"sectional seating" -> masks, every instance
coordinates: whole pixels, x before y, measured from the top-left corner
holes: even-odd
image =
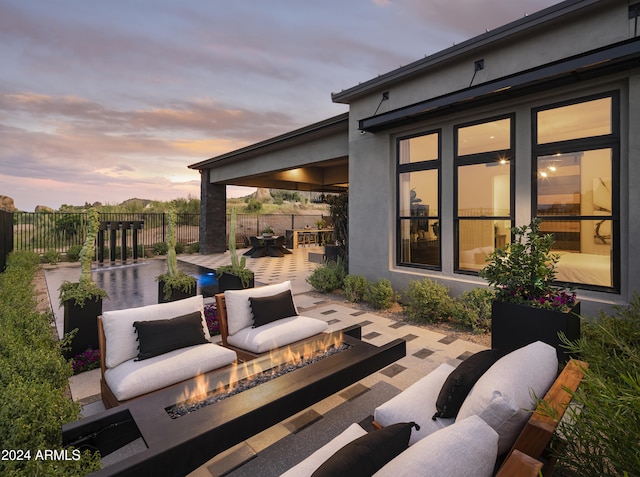
[[[277,284],[240,290],[229,290],[215,296],[223,345],[235,350],[242,359],[251,359],[277,348],[285,346],[321,333],[327,330],[328,325],[325,321],[299,315],[293,299],[290,280]]]
[[[374,410],[374,425],[380,429],[369,433],[355,424],[287,472],[283,476],[367,475],[399,477],[403,476],[426,475],[434,477],[473,475],[477,477],[493,475],[497,463],[508,455],[509,470],[526,461],[527,471],[542,468],[537,459],[547,444],[570,399],[568,390],[575,390],[582,378],[582,368],[587,364],[572,360],[559,377],[557,356],[554,348],[542,342],[536,342],[501,357],[490,350],[473,355],[456,368],[445,363],[395,397]],[[536,398],[542,398],[559,413],[553,420],[542,411],[531,414],[536,408]],[[387,456],[387,460],[369,473],[370,459],[376,459],[390,447],[398,452]],[[404,431],[370,442],[375,434],[398,426]],[[508,470],[497,475],[528,475],[519,473],[510,474]],[[360,474],[353,469],[369,468]],[[524,455],[535,448],[536,454]]]
[[[189,379],[235,362],[238,357],[234,351],[212,343],[205,319],[203,297],[200,295],[178,301],[122,310],[104,312],[98,319],[98,326],[101,362],[101,395],[106,408],[110,408],[123,402]]]

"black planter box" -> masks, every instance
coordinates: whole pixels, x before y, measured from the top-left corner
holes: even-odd
[[[97,325],[97,317],[102,314],[102,297],[98,301],[90,300],[86,300],[83,307],[77,306],[74,300],[67,300],[64,304],[64,334],[68,333],[77,328],[78,330],[72,341],[70,350],[64,352],[66,358],[69,359],[91,348],[95,350],[99,349]]]
[[[221,276],[218,277],[218,292],[222,293],[226,290],[237,290],[247,288],[252,288],[255,286],[253,274],[248,287],[244,287],[241,280],[239,276],[227,272],[223,272]]]
[[[498,301],[494,301],[492,307],[492,348],[496,349],[505,354],[536,341],[542,341],[556,348],[559,361],[565,363],[570,357],[565,348],[560,346],[561,342],[558,333],[562,332],[571,341],[577,340],[580,336],[580,305],[578,301],[571,310],[566,312],[532,307],[525,305]]]
[[[185,292],[179,289],[172,289],[169,299],[165,299],[164,290],[164,281],[158,281],[158,303],[164,303],[171,302],[191,297],[196,296],[197,292],[197,285],[194,285],[191,292]]]

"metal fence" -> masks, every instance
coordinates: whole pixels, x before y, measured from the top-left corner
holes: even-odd
[[[13,237],[15,250],[29,250],[41,254],[47,251],[53,251],[65,253],[73,246],[81,246],[84,242],[86,233],[87,217],[85,213],[47,212],[13,212]],[[104,223],[122,223],[138,221],[143,222],[143,226],[139,233],[138,245],[145,247],[150,247],[159,242],[166,242],[168,219],[168,214],[162,213],[99,213],[99,220]],[[177,241],[186,244],[198,242],[199,238],[199,214],[178,214]],[[121,242],[123,230],[118,230],[115,236],[105,233],[105,246],[110,247],[109,239],[115,240],[118,246]]]
[[[84,243],[87,223],[86,213],[48,212],[15,212],[7,215],[6,221],[10,232],[12,220],[13,234],[8,232],[13,240],[13,249],[18,250],[29,250],[41,254],[50,251],[65,253],[73,246],[80,246]],[[268,226],[278,235],[284,235],[287,229],[316,228],[318,221],[329,222],[328,216],[316,215],[273,214],[267,215],[251,214],[238,214],[236,243],[245,243],[245,238],[259,234]],[[166,242],[168,214],[164,213],[99,213],[99,220],[103,223],[110,222],[112,229],[114,223],[143,222],[142,228],[138,233],[138,245],[148,249],[158,242]],[[199,242],[199,232],[200,214],[178,214],[177,241],[184,244]],[[105,233],[105,247],[110,247],[110,241],[115,239],[115,246],[121,246],[123,229],[118,229],[115,235]],[[227,216],[227,235],[229,228],[229,216]]]

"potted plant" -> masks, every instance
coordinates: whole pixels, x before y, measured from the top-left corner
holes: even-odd
[[[81,274],[78,282],[64,281],[59,288],[59,297],[60,305],[64,307],[64,335],[77,329],[70,342],[70,349],[65,350],[65,357],[70,358],[84,352],[88,349],[98,349],[97,317],[102,314],[102,302],[104,298],[108,298],[107,292],[99,287],[93,280],[91,274],[91,263],[95,253],[95,241],[100,225],[98,211],[92,207],[87,214],[87,234],[79,256],[81,264]]]
[[[254,288],[254,274],[251,270],[246,268],[246,257],[238,258],[236,248],[236,210],[234,207],[231,212],[229,236],[229,249],[231,260],[231,265],[222,266],[216,269],[216,273],[218,278],[218,291],[221,293],[227,290],[250,288]]]
[[[486,259],[491,262],[480,271],[480,276],[486,279],[496,292],[496,296],[492,306],[492,347],[506,353],[539,340],[556,347],[560,361],[566,361],[569,357],[560,346],[559,333],[563,333],[572,342],[580,337],[580,305],[574,293],[554,284],[559,255],[550,252],[555,238],[549,234],[545,235],[540,233],[541,219],[537,218],[528,225],[512,228],[514,242],[496,250]]]
[[[264,237],[271,237],[274,233],[273,229],[269,226],[267,226],[261,231],[261,235]]]
[[[171,204],[169,208],[168,221],[167,262],[167,273],[157,276],[158,288],[158,303],[163,303],[170,302],[190,297],[196,295],[197,289],[197,282],[196,278],[177,270],[176,241],[176,236],[177,216],[174,204]]]

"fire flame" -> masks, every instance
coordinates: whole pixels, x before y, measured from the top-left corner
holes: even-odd
[[[280,367],[290,364],[296,365],[306,360],[323,354],[328,350],[339,347],[343,340],[342,333],[328,333],[318,338],[294,345],[290,345],[282,349],[276,348],[269,353],[268,360],[257,359],[236,363],[230,367],[228,382],[219,381],[214,384],[210,382],[210,378],[204,374],[197,375],[192,385],[187,385],[177,401],[182,405],[187,406],[203,401],[210,393],[221,394],[230,393],[238,386],[240,381],[268,373],[275,373]]]

